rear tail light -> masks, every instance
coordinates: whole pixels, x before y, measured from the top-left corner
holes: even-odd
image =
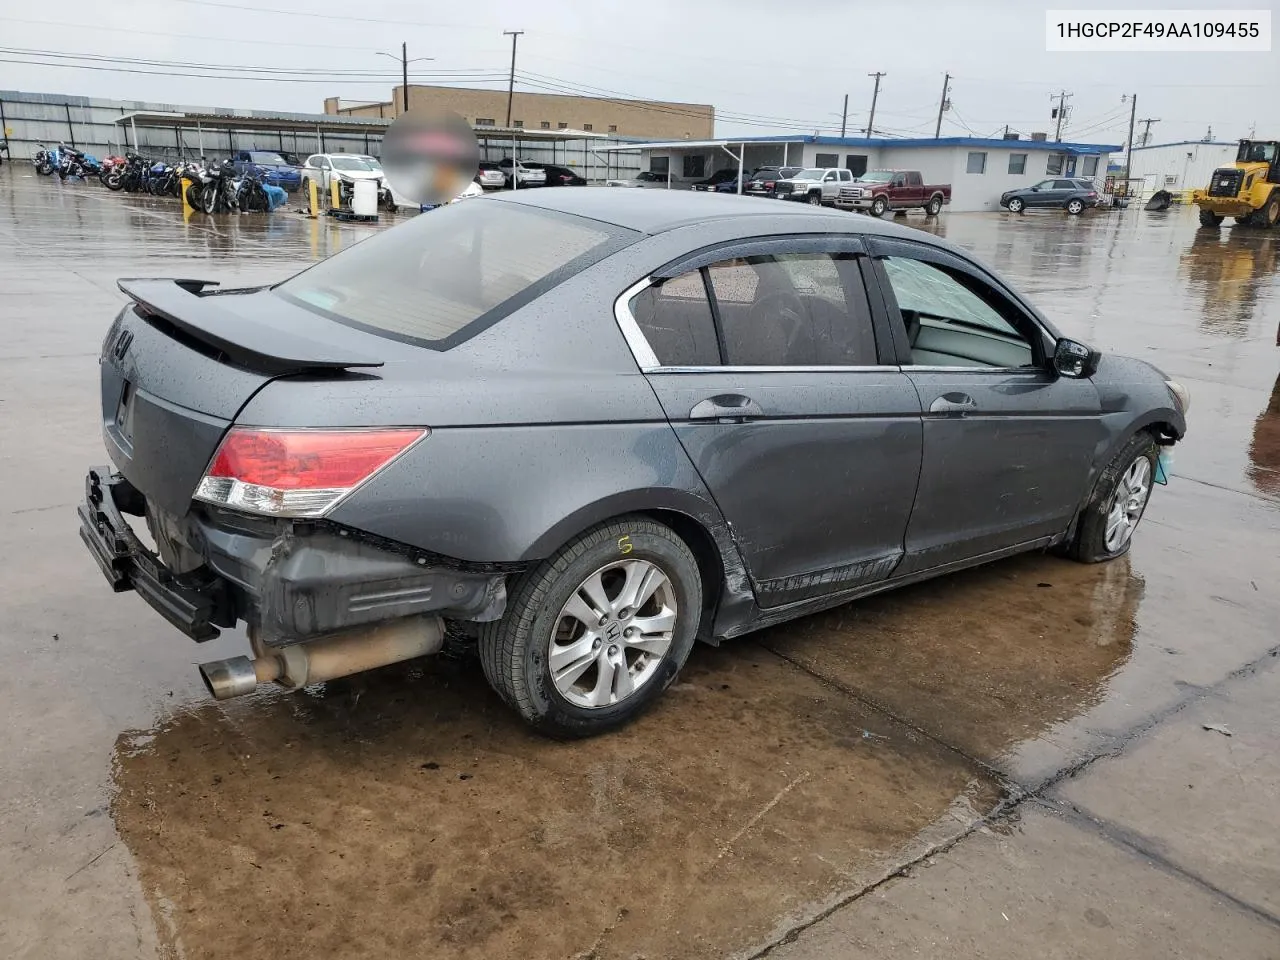
[[[324,430],[286,430],[234,427],[225,436],[194,495],[197,500],[254,513],[282,517],[320,517],[329,511],[336,503],[429,434],[428,428]]]

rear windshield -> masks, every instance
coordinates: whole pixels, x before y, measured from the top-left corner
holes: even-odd
[[[458,344],[585,267],[631,242],[638,234],[604,223],[501,201],[480,200],[441,207],[359,243],[275,287],[275,292],[289,301],[334,320],[397,339],[445,350]]]

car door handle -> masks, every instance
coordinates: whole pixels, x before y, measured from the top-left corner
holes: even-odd
[[[929,412],[936,414],[963,414],[977,410],[977,402],[971,397],[965,393],[952,392],[938,397],[930,404]]]
[[[763,409],[751,398],[738,394],[723,394],[703,400],[694,405],[689,414],[690,420],[715,420],[740,422],[750,418],[763,416]]]

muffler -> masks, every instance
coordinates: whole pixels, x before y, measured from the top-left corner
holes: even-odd
[[[212,661],[199,665],[200,675],[214,699],[223,700],[252,693],[260,683],[275,682],[287,688],[294,689],[426,655],[438,653],[443,645],[444,623],[437,617],[412,617],[280,648],[266,648],[262,655],[252,659],[244,656]]]

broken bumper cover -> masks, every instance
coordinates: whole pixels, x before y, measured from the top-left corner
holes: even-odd
[[[258,638],[270,645],[286,645],[365,625],[421,614],[476,621],[496,620],[505,612],[505,572],[469,569],[441,558],[416,556],[411,548],[367,542],[355,532],[313,523],[191,513],[180,519],[151,517],[151,528],[164,554],[180,560],[181,573],[145,545],[125,522],[122,513],[146,516],[146,500],[125,478],[99,467],[87,474],[85,502],[78,507],[81,537],[116,593],[133,589],[169,622],[195,641],[207,641],[242,619],[257,629]]]

